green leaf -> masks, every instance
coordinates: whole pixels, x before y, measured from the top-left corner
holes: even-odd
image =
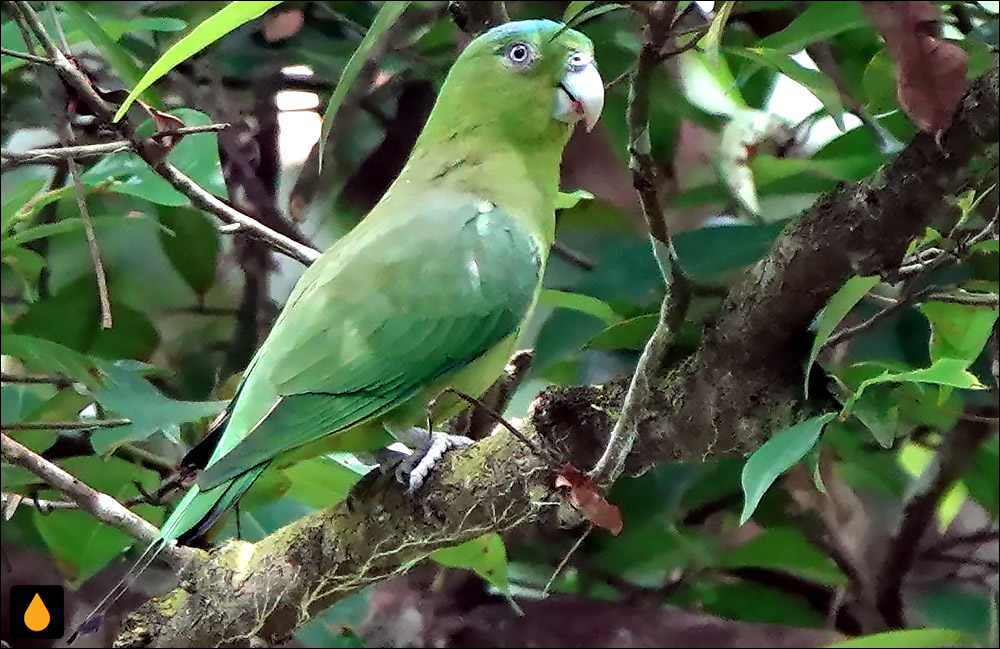
[[[931,324],[930,357],[933,362],[943,358],[951,358],[965,361],[967,367],[979,357],[992,331],[994,322],[998,319],[998,309],[994,307],[977,306],[933,301],[921,304],[919,308]]]
[[[727,52],[743,57],[769,67],[773,67],[793,80],[801,84],[813,93],[833,118],[836,125],[842,131],[846,130],[843,120],[844,107],[840,93],[833,81],[819,71],[805,67],[797,62],[788,54],[771,49],[763,48],[728,48]]]
[[[977,452],[970,468],[962,479],[971,497],[985,509],[992,517],[995,523],[1000,516],[1000,444],[997,437],[993,436],[992,440],[983,445]]]
[[[113,121],[120,120],[137,97],[150,86],[174,68],[206,47],[247,22],[258,17],[281,2],[279,1],[259,1],[237,0],[229,4],[209,17],[171,47],[153,64],[131,91],[114,116]]]
[[[124,549],[135,541],[123,532],[93,518],[90,514],[77,510],[58,510],[49,514],[34,513],[35,525],[52,553],[69,572],[78,584],[103,568]],[[119,458],[100,459],[94,456],[68,458],[59,462],[62,467],[86,484],[121,501],[139,494],[133,482],[137,480],[147,489],[155,488],[157,481],[155,474]],[[162,510],[149,506],[136,508],[136,513],[156,524],[162,517]]]
[[[938,522],[938,530],[942,535],[946,532],[968,497],[968,492],[963,482],[957,481],[952,484],[938,502],[935,508],[935,516]],[[912,479],[917,480],[924,473],[934,460],[934,452],[929,449],[911,442],[906,444],[900,451],[898,455],[899,463]]]
[[[809,374],[823,346],[839,324],[850,312],[854,307],[879,281],[879,276],[855,276],[846,282],[830,299],[819,315],[816,326],[816,334],[805,368],[805,379],[804,388],[805,398],[809,397]]]
[[[575,0],[568,3],[563,15],[562,22],[567,25],[571,24],[574,18],[587,9],[590,5],[594,4],[594,0]]]
[[[555,210],[569,209],[576,206],[580,201],[587,200],[594,200],[594,195],[584,189],[578,189],[572,192],[560,192],[557,194]]]
[[[657,314],[647,314],[619,322],[610,326],[595,336],[587,343],[587,347],[593,349],[620,349],[639,350],[643,349],[646,343],[654,331],[659,318]]]
[[[475,572],[505,595],[509,594],[508,568],[505,548],[502,540],[498,534],[490,533],[478,538],[468,541],[457,546],[439,549],[431,554],[430,558],[443,565],[450,567],[464,568]]]
[[[600,319],[609,325],[619,322],[621,318],[608,304],[596,298],[587,295],[551,289],[542,289],[538,303],[556,308],[570,309],[588,314]]]
[[[816,42],[825,41],[833,36],[852,29],[868,27],[868,23],[858,2],[847,1],[831,3],[811,3],[783,29],[759,41],[758,47],[777,50],[789,54],[793,54]]]
[[[825,413],[811,418],[775,433],[770,439],[750,456],[743,468],[741,480],[745,497],[745,503],[740,519],[740,525],[744,524],[752,515],[764,494],[777,478],[802,458],[815,444],[824,426],[835,417],[837,413]]]
[[[10,227],[14,220],[15,215],[39,192],[45,187],[48,181],[43,178],[35,178],[23,182],[12,190],[5,192],[0,209],[0,216],[2,216],[2,237],[6,239]]]
[[[322,167],[323,151],[337,113],[346,96],[367,60],[373,48],[410,4],[409,0],[394,2],[383,2],[370,27],[361,42],[344,67],[335,87],[323,116],[321,136],[317,146],[319,167]]]
[[[34,226],[24,229],[9,237],[0,244],[0,252],[7,254],[20,245],[39,239],[55,236],[83,229],[83,221],[79,218],[67,218],[59,221]],[[100,217],[92,217],[91,221],[96,229],[123,223],[126,219],[120,216],[102,216]],[[132,218],[146,218],[141,216]]]
[[[37,281],[47,262],[44,257],[28,249],[19,247],[11,250],[5,250],[3,253],[3,262],[16,270],[28,282],[33,284]]]
[[[962,632],[945,629],[910,629],[877,633],[858,637],[828,645],[829,649],[883,649],[897,648],[926,649],[949,646],[963,646],[966,639]]]
[[[70,16],[74,22],[107,61],[123,82],[128,86],[135,86],[142,76],[142,71],[132,59],[125,49],[118,45],[116,41],[110,37],[98,21],[93,18],[88,11],[77,2],[59,2],[60,8]]]
[[[160,231],[160,244],[176,270],[195,293],[200,296],[208,292],[215,280],[217,258],[220,248],[219,233],[211,219],[200,211],[174,208],[158,210],[160,221],[170,232]]]
[[[577,13],[573,16],[572,21],[564,20],[565,28],[578,28],[589,20],[618,9],[626,8],[628,5],[621,3],[606,3]],[[581,4],[585,5],[594,4],[591,2],[586,2],[578,3],[574,2],[573,4]],[[569,12],[569,8],[567,8],[567,13]]]
[[[298,462],[282,471],[292,483],[285,495],[304,504],[320,509],[333,506],[343,500],[351,488],[365,473],[363,465],[352,465],[338,459],[334,456],[322,456]]]
[[[213,416],[226,407],[228,401],[212,401],[202,402],[178,401],[168,398],[137,373],[126,369],[117,364],[101,363],[100,367],[106,378],[104,387],[94,393],[94,397],[102,407],[130,420],[131,424],[119,428],[95,430],[91,437],[94,448],[99,454],[106,454],[125,441],[142,440],[157,432],[161,432],[175,439],[179,436],[179,424],[196,421]]]
[[[880,375],[866,380],[861,383],[855,393],[845,402],[840,416],[844,419],[869,386],[885,383],[926,383],[964,389],[980,390],[985,389],[976,376],[967,371],[967,364],[961,360],[950,358],[943,358],[933,363],[930,367],[911,371],[897,372],[887,371]]]
[[[777,223],[746,225],[730,225],[714,227],[707,227],[678,233],[674,238],[674,243],[681,266],[696,280],[705,281],[718,279],[726,273],[751,265],[767,254],[776,238],[784,228],[787,223]]]
[[[146,30],[161,32],[170,32],[182,30],[187,25],[182,21],[175,18],[163,17],[146,17],[133,20],[123,21],[102,21],[102,27],[111,39],[116,42],[126,33],[134,33]],[[22,53],[26,52],[23,40],[13,20],[3,24],[1,38],[5,47]],[[67,42],[71,46],[88,38],[81,29],[77,29],[70,18],[65,25]],[[22,66],[26,63],[23,59],[2,55],[0,59],[0,74],[5,74]],[[51,26],[50,15],[48,11],[41,16],[43,23],[47,23],[47,27]],[[48,33],[54,33],[50,28]]]
[[[713,62],[718,60],[719,47],[725,27],[733,8],[736,3],[732,1],[726,1],[721,4],[717,3],[717,10],[709,29],[702,40],[701,46],[709,61]]]
[[[2,338],[2,355],[21,359],[26,366],[37,372],[63,374],[91,387],[96,386],[97,382],[91,371],[94,363],[82,354],[60,344],[40,338],[24,335],[4,334]]]
[[[848,580],[830,557],[811,544],[798,530],[788,527],[771,529],[725,554],[719,561],[720,566],[730,568],[752,567],[773,569],[802,577],[809,580],[833,587],[847,586]]]

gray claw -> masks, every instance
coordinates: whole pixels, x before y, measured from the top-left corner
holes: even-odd
[[[440,432],[432,432],[429,441],[412,453],[398,465],[395,471],[396,479],[401,483],[408,485],[407,492],[412,493],[418,490],[423,484],[435,465],[448,450],[473,444],[474,440],[467,437]]]

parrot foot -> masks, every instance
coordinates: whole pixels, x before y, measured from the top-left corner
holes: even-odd
[[[442,432],[431,432],[428,438],[427,430],[415,428],[413,432],[416,436],[418,429],[420,436],[427,440],[423,445],[417,448],[397,466],[395,472],[396,478],[400,483],[408,485],[407,492],[412,493],[419,490],[436,464],[448,450],[473,444],[474,440],[464,436],[454,435]]]

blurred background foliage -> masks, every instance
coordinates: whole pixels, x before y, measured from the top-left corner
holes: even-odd
[[[844,406],[844,416],[776,437],[744,471],[745,457],[710,458],[702,464],[666,464],[637,479],[621,479],[608,498],[625,514],[622,535],[590,534],[551,585],[549,600],[537,599],[580,530],[528,529],[436,556],[437,561],[340,603],[296,635],[301,646],[422,645],[441,635],[442,646],[574,642],[628,632],[635,643],[663,644],[703,625],[718,624],[718,637],[687,640],[705,646],[813,646],[883,627],[869,597],[904,507],[941,450],[974,426],[972,458],[934,503],[935,519],[902,592],[910,627],[937,629],[910,646],[997,644],[998,441],[995,372],[998,269],[996,231],[963,248],[996,213],[996,146],[971,169],[968,193],[942,199],[943,225],[910,247],[917,263],[943,250],[960,252],[920,276],[918,284],[855,278],[816,319],[818,375]],[[79,145],[118,139],[59,84],[49,69],[6,54],[0,57],[2,88],[2,425],[5,433],[158,524],[169,505],[145,502],[222,406],[303,268],[255,238],[225,231],[127,150],[80,160],[80,180],[107,276],[113,326],[102,329],[100,296],[70,172],[64,159],[29,163],[9,154],[60,145],[60,121],[70,119]],[[651,92],[651,143],[680,260],[697,287],[676,355],[697,349],[703,328],[718,316],[728,285],[766,252],[787,221],[841,183],[872,177],[918,130],[898,102],[893,58],[858,2],[681,3],[678,45],[699,45],[666,59]],[[168,72],[141,97],[189,127],[228,122],[227,130],[186,135],[166,158],[207,190],[277,231],[322,250],[358,222],[399,172],[450,64],[470,37],[455,25],[465,3],[413,2],[378,35],[337,111],[319,168],[317,143],[326,102],[384,2],[283,2],[261,16],[233,29]],[[566,152],[556,251],[545,279],[547,291],[523,344],[536,350],[532,369],[506,414],[523,417],[533,396],[546,386],[605,382],[629,374],[655,322],[663,289],[626,163],[628,74],[639,55],[641,21],[629,7],[575,2],[506,2],[513,19],[594,12],[581,26],[594,42],[608,92],[603,120],[593,133],[576,132]],[[129,538],[80,512],[57,507],[61,497],[23,469],[2,465],[4,581],[60,580],[76,593],[69,609],[86,608],[121,570]],[[117,101],[163,53],[226,2],[34,2],[50,34],[63,33],[75,59],[107,97]],[[368,468],[343,456],[307,461],[249,492],[240,507],[240,533],[250,541],[339,498]],[[996,58],[997,2],[940,2],[944,38],[967,53],[969,79],[983,73]],[[6,2],[0,12],[3,48],[25,52],[24,40]],[[886,310],[865,330],[819,350],[827,337]],[[763,494],[749,522],[739,525],[747,490]],[[237,532],[232,516],[211,535],[216,542]],[[422,615],[419,631],[401,627],[407,609]],[[134,105],[128,117],[137,125],[149,116]],[[494,575],[488,585],[463,567]],[[784,631],[738,623],[785,625]]]

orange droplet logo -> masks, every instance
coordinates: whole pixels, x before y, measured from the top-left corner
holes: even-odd
[[[43,630],[50,624],[51,618],[49,611],[48,611],[38,593],[36,593],[24,613],[24,624],[30,631],[39,632]]]

